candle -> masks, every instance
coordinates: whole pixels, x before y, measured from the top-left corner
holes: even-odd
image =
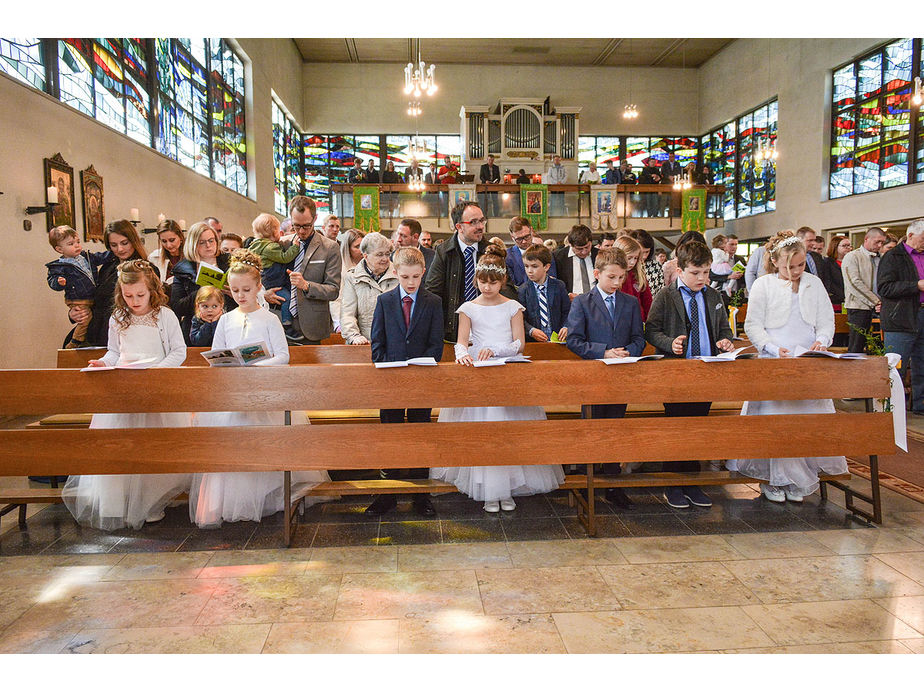
[[[139,209],[137,208],[131,208],[130,213],[130,220],[133,221],[138,221],[140,220]]]
[[[184,219],[179,219],[178,221],[179,227],[180,225],[181,230],[186,230],[186,220]]]
[[[158,222],[160,223],[166,220],[166,217],[164,213],[159,213],[158,216]]]
[[[47,197],[47,201],[49,204],[54,203],[58,203],[58,192],[57,187],[53,186],[49,186],[46,191]]]

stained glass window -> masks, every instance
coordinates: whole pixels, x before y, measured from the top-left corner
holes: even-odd
[[[0,38],[0,68],[3,72],[44,92],[46,83],[46,74],[42,51],[41,38]]]
[[[832,124],[829,188],[829,198],[833,199],[906,184],[913,180],[921,180],[921,153],[917,154],[917,172],[911,173],[910,164],[915,138],[918,142],[917,151],[921,150],[921,122],[913,122],[910,101],[914,77],[921,75],[921,65],[914,65],[915,50],[920,51],[920,39],[905,38],[897,40],[833,71]]]
[[[322,135],[306,135],[303,138],[304,174],[305,194],[315,200],[319,212],[330,213],[330,187],[328,150],[329,138]]]
[[[289,201],[295,196],[302,194],[304,189],[302,173],[303,140],[294,123],[275,101],[272,101],[274,179],[274,208],[276,212],[286,215]]]

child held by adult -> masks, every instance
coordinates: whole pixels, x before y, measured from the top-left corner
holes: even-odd
[[[104,358],[88,362],[92,367],[139,364],[154,368],[180,366],[186,358],[186,347],[176,315],[166,306],[167,298],[152,265],[145,260],[130,260],[119,264],[114,307],[109,322],[108,348]],[[175,497],[189,488],[190,474],[82,475],[69,477],[62,491],[62,497],[66,506],[79,523],[111,532],[126,525],[138,530],[145,522],[156,522],[163,518],[166,505]],[[191,426],[191,413],[132,413],[128,414],[93,414],[90,429],[161,427],[177,428]]]
[[[548,342],[553,334],[557,332],[559,341],[564,341],[568,332],[566,324],[571,304],[566,285],[555,277],[549,275],[552,261],[551,251],[542,244],[533,244],[523,253],[522,258],[527,280],[518,287],[518,302],[525,307],[524,325],[527,341]]]
[[[372,362],[404,361],[412,358],[431,357],[439,362],[443,352],[443,322],[440,298],[422,287],[425,266],[424,255],[417,248],[403,247],[396,250],[392,260],[398,280],[398,286],[381,294],[376,301],[371,330]],[[381,423],[403,423],[406,419],[408,423],[428,423],[431,419],[431,408],[379,410]],[[395,495],[380,495],[375,498],[365,512],[372,515],[381,515],[393,509],[398,501]],[[402,469],[381,470],[382,478],[427,478],[428,469]],[[427,494],[413,494],[413,506],[416,513],[422,516],[433,516],[435,511]]]
[[[462,304],[457,311],[459,315],[458,339],[455,345],[456,363],[471,366],[474,360],[513,356],[521,352],[525,336],[521,304],[502,295],[501,290],[507,279],[504,247],[489,245],[475,267],[474,281],[481,295]],[[558,488],[565,478],[560,465],[528,465],[523,466],[462,467],[433,468],[429,476],[454,484],[461,492],[478,501],[484,501],[484,511],[514,510],[516,506],[512,497],[547,492]],[[546,416],[542,406],[517,406],[509,407],[488,406],[441,409],[438,422],[481,421],[545,420]]]
[[[767,273],[757,278],[751,288],[745,326],[746,333],[762,357],[791,357],[797,347],[813,350],[824,350],[831,344],[835,326],[831,302],[822,280],[805,271],[806,249],[802,240],[790,230],[778,232],[768,243],[765,259]],[[845,456],[768,459],[734,459],[727,462],[728,469],[768,481],[759,485],[767,500],[777,502],[801,502],[804,496],[817,491],[819,472],[834,474],[847,472]],[[836,413],[832,400],[793,400],[789,401],[748,401],[743,404],[741,415],[762,415]]]
[[[252,223],[253,239],[247,248],[260,258],[263,268],[261,274],[261,283],[265,289],[276,289],[275,295],[282,299],[281,310],[281,318],[284,329],[292,326],[292,316],[290,310],[291,289],[285,267],[296,258],[300,250],[300,244],[294,243],[285,248],[280,244],[281,232],[280,221],[273,215],[264,213],[257,216]]]
[[[192,320],[190,332],[190,340],[191,346],[202,347],[211,347],[215,331],[218,321],[224,313],[224,296],[218,288],[213,286],[204,286],[199,289],[196,295],[196,302],[195,315]]]
[[[46,264],[48,285],[55,291],[64,291],[65,303],[69,308],[82,307],[86,309],[84,319],[78,322],[69,341],[64,348],[77,348],[86,344],[87,330],[91,318],[98,277],[98,268],[111,256],[109,252],[93,253],[83,250],[77,233],[71,226],[63,225],[55,227],[48,232],[48,243],[60,254],[59,258]]]
[[[676,254],[678,277],[655,296],[645,329],[646,340],[653,345],[658,353],[670,358],[690,358],[733,350],[732,334],[728,321],[728,315],[720,294],[708,285],[712,254],[705,244],[695,240],[677,245]],[[711,507],[712,501],[697,485],[668,487],[663,495],[669,506],[676,508],[688,508],[691,503],[700,507]],[[673,403],[664,403],[665,414],[670,417],[685,416],[707,416],[712,402]],[[688,461],[665,463],[665,471],[700,472],[700,461]]]
[[[645,345],[639,301],[619,290],[628,276],[628,262],[624,251],[616,246],[599,250],[595,262],[594,275],[596,285],[594,289],[575,298],[567,321],[567,347],[583,359],[616,358],[641,355]],[[599,419],[623,418],[627,408],[626,403],[582,405],[582,418]],[[628,508],[632,502],[620,488],[606,489],[606,499],[615,505]],[[607,463],[603,465],[603,473],[621,474],[621,464]]]

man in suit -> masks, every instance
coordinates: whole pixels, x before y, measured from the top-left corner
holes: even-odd
[[[824,262],[821,255],[815,251],[807,250],[806,257],[806,266],[805,270],[818,277]],[[817,233],[810,227],[804,226],[797,229],[796,234],[803,242],[807,249],[815,242]]]
[[[418,162],[415,157],[410,160],[410,165],[406,168],[405,172],[405,176],[404,180],[408,182],[411,180],[411,176],[419,176],[423,180],[424,173]]]
[[[354,168],[349,171],[348,176],[348,182],[352,184],[359,184],[365,182],[365,172],[362,166],[363,160],[357,157],[354,161]]]
[[[487,162],[480,167],[479,179],[482,184],[495,184],[500,182],[500,174],[499,167],[494,164],[495,159],[493,155],[488,155]],[[489,191],[482,194],[485,204],[485,209],[488,217],[495,217],[498,213],[498,200],[496,192]]]
[[[569,245],[557,250],[553,255],[554,263],[558,278],[565,283],[571,299],[590,290],[593,285],[593,273],[597,252],[593,247],[592,230],[584,224],[573,226],[566,239]]]
[[[414,247],[401,247],[395,252],[393,260],[398,280],[398,286],[381,294],[376,302],[371,329],[372,361],[377,362],[404,361],[412,358],[431,357],[439,362],[443,353],[443,328],[440,298],[422,288],[424,271],[422,253]],[[407,423],[430,423],[432,411],[428,408],[413,409],[380,409],[381,423],[400,423],[407,419]],[[365,512],[371,515],[381,515],[396,507],[396,496],[390,494],[377,496]],[[428,469],[382,469],[382,478],[428,478]],[[427,493],[413,494],[413,506],[418,515],[429,517],[436,514]]]
[[[854,329],[853,325],[869,331],[874,311],[880,311],[881,302],[877,293],[877,272],[880,260],[879,252],[886,240],[885,232],[877,227],[871,227],[866,233],[861,247],[847,253],[842,260],[841,268],[845,296],[844,303],[850,328],[847,352],[861,353],[866,351],[866,342],[864,337]]]
[[[440,184],[438,169],[438,163],[434,162],[430,164],[429,170],[425,177],[425,183],[429,185],[436,185]]]
[[[289,275],[295,301],[290,302],[293,319],[293,327],[297,327],[303,338],[299,343],[316,344],[330,336],[332,326],[329,303],[339,298],[342,263],[339,245],[322,234],[315,232],[316,204],[311,198],[299,195],[292,198],[289,204],[289,216],[301,248],[293,263]]]
[[[614,167],[613,159],[607,160],[607,168],[604,172],[601,182],[608,185],[619,184],[622,182],[622,178],[621,171]]]
[[[488,244],[484,237],[486,220],[478,202],[464,200],[452,208],[450,215],[455,232],[449,240],[438,247],[425,284],[427,290],[442,298],[442,304],[445,342],[456,342],[458,334],[458,315],[456,311],[461,304],[477,297],[478,292],[474,284],[475,266]]]
[[[676,161],[674,152],[670,152],[669,155],[668,160],[662,164],[661,171],[662,177],[666,183],[672,183],[678,181],[682,175],[683,171],[681,164],[677,161]]]
[[[432,266],[435,253],[432,249],[419,246],[419,239],[422,229],[420,222],[413,218],[406,218],[401,220],[396,230],[395,235],[397,243],[396,252],[399,247],[405,247],[418,248],[422,253],[425,263],[425,272],[423,281],[426,281],[426,273]]]
[[[718,274],[710,270],[710,282],[719,282],[719,290],[726,281],[733,281],[732,294],[740,289],[744,288],[744,272],[737,272],[733,271],[728,274]],[[736,254],[738,245],[738,240],[737,236],[733,234],[729,234],[724,242],[723,249],[728,255],[729,259],[729,265],[733,268],[738,262],[745,266],[747,262],[744,257]],[[724,291],[720,291],[724,302],[728,305],[730,298]]]
[[[432,237],[429,231],[424,230],[420,233],[418,241],[418,248],[422,250],[425,248],[431,251],[433,246]]]

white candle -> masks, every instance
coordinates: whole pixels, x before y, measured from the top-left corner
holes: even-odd
[[[159,213],[158,216],[158,221],[159,223],[162,222],[166,220],[166,217],[164,213]]]
[[[53,186],[49,186],[46,191],[48,203],[58,203],[58,192],[57,187]]]
[[[133,221],[138,221],[140,220],[139,209],[137,208],[131,208],[130,211],[130,220]]]
[[[186,220],[184,219],[179,219],[178,221],[179,227],[180,225],[181,230],[186,230]]]

